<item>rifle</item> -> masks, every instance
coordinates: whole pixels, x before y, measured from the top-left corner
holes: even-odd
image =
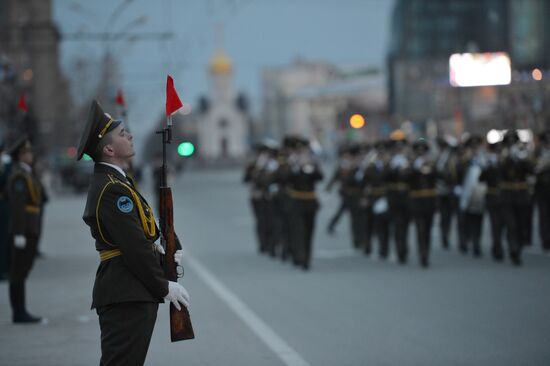
[[[161,242],[166,252],[163,264],[165,276],[169,281],[177,282],[179,276],[178,275],[177,265],[174,259],[174,255],[177,249],[182,249],[174,230],[173,219],[173,201],[171,188],[167,185],[166,145],[171,143],[172,133],[171,129],[172,125],[171,116],[168,116],[167,123],[163,130],[156,133],[162,134],[163,158],[163,164],[161,170],[159,204],[160,206],[159,221],[161,233]],[[170,321],[171,341],[174,342],[182,340],[193,339],[194,334],[188,309],[182,305],[181,310],[177,310],[174,305],[170,302]]]

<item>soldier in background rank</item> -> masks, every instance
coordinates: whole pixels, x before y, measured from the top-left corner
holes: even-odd
[[[407,262],[408,252],[408,229],[410,217],[408,203],[409,189],[409,185],[407,180],[410,169],[410,164],[407,149],[407,141],[404,139],[392,142],[392,156],[389,162],[387,172],[387,195],[391,220],[390,223],[393,227],[393,231],[396,250],[399,263],[403,264]]]
[[[548,224],[550,221],[550,131],[545,131],[539,135],[539,145],[537,155],[537,162],[535,168],[536,179],[535,194],[535,199],[539,215],[539,231],[543,251],[550,251],[550,225]]]
[[[517,132],[512,130],[507,132],[503,141],[504,146],[501,155],[500,175],[502,179],[500,183],[500,191],[508,244],[508,250],[511,261],[515,265],[521,265],[521,253],[524,240],[529,236],[524,232],[532,228],[527,227],[525,218],[528,217],[528,212],[530,208],[530,199],[528,183],[528,176],[533,173],[532,161],[530,161],[528,152],[519,139]]]
[[[355,167],[355,162],[358,151],[358,146],[342,146],[339,150],[338,164],[331,178],[325,188],[325,192],[330,192],[334,184],[339,184],[339,188],[340,204],[337,210],[330,220],[326,231],[331,235],[333,235],[335,231],[337,223],[345,212],[345,211],[349,210],[353,220],[353,212],[351,211],[350,202],[353,206],[355,202],[355,197],[350,197],[350,193],[353,196],[353,192],[356,187],[350,186],[351,181],[350,176]]]
[[[40,182],[33,172],[31,167],[34,159],[31,143],[27,136],[22,136],[8,149],[14,163],[8,183],[7,189],[10,211],[10,232],[13,245],[9,281],[9,288],[10,302],[12,307],[14,323],[35,323],[40,322],[42,318],[31,315],[26,308],[26,280],[31,270],[37,254],[37,249],[41,231],[41,209],[43,202],[43,196]]]
[[[11,246],[9,238],[9,209],[6,189],[8,179],[11,173],[11,161],[6,153],[4,155],[4,145],[0,145],[0,282],[8,279],[9,264],[11,257]]]
[[[292,202],[291,231],[292,249],[294,264],[301,267],[305,270],[309,270],[310,264],[316,213],[319,208],[319,204],[315,190],[316,183],[323,179],[323,175],[318,164],[314,159],[311,151],[309,147],[309,140],[297,139],[295,155],[291,159],[290,168],[288,174],[288,192]]]
[[[409,178],[410,193],[409,200],[411,213],[416,227],[418,251],[421,266],[425,268],[429,267],[429,258],[431,239],[431,231],[433,219],[437,204],[437,194],[436,185],[437,175],[435,167],[435,162],[430,159],[429,152],[429,145],[423,140],[419,140],[412,145],[415,156],[413,161]]]
[[[90,229],[100,261],[95,280],[91,305],[98,313],[101,333],[101,365],[144,365],[157,314],[158,304],[165,299],[171,301],[178,310],[181,305],[188,306],[190,297],[184,287],[175,282],[166,280],[160,262],[159,254],[165,254],[162,245],[155,243],[159,236],[152,209],[135,187],[133,182],[123,170],[134,153],[132,136],[121,121],[113,120],[95,100],[91,106],[87,123],[78,148],[78,161],[86,153],[94,160],[95,165],[83,218]]]

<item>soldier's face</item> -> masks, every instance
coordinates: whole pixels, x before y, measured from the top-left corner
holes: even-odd
[[[133,143],[133,137],[130,132],[125,129],[124,123],[120,123],[111,133],[111,143],[107,144],[110,145],[113,153],[113,157],[116,158],[125,160],[130,158],[135,155]]]

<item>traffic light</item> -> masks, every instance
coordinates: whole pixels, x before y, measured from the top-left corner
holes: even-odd
[[[190,156],[194,153],[195,149],[195,146],[190,142],[183,142],[179,144],[177,149],[178,155],[185,157],[189,157]]]
[[[350,126],[355,129],[359,129],[365,126],[365,118],[360,114],[354,114],[350,117],[349,122]]]

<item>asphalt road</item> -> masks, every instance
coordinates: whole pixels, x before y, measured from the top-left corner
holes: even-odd
[[[305,272],[257,253],[246,187],[240,184],[240,171],[200,171],[187,173],[174,184],[175,222],[186,251],[186,276],[180,281],[191,293],[191,313],[196,335],[195,340],[170,344],[167,306],[161,305],[147,360],[148,365],[499,365],[550,365],[550,256],[540,252],[537,243],[524,254],[524,266],[515,269],[509,262],[495,263],[489,258],[487,229],[484,238],[484,258],[477,259],[459,254],[455,245],[448,251],[442,249],[434,229],[431,268],[423,270],[417,263],[412,229],[410,247],[412,256],[407,266],[399,266],[393,257],[386,261],[366,257],[351,249],[347,218],[341,221],[336,236],[328,236],[324,229],[338,202],[336,197],[323,194],[321,211],[318,216],[312,270]],[[90,310],[91,293],[98,257],[87,229],[81,218],[85,196],[64,196],[55,197],[47,208],[42,248],[47,258],[38,260],[28,282],[29,311],[49,318],[46,324],[31,326],[11,325],[6,282],[0,282],[0,365],[93,365],[99,362],[99,328],[96,313]]]

